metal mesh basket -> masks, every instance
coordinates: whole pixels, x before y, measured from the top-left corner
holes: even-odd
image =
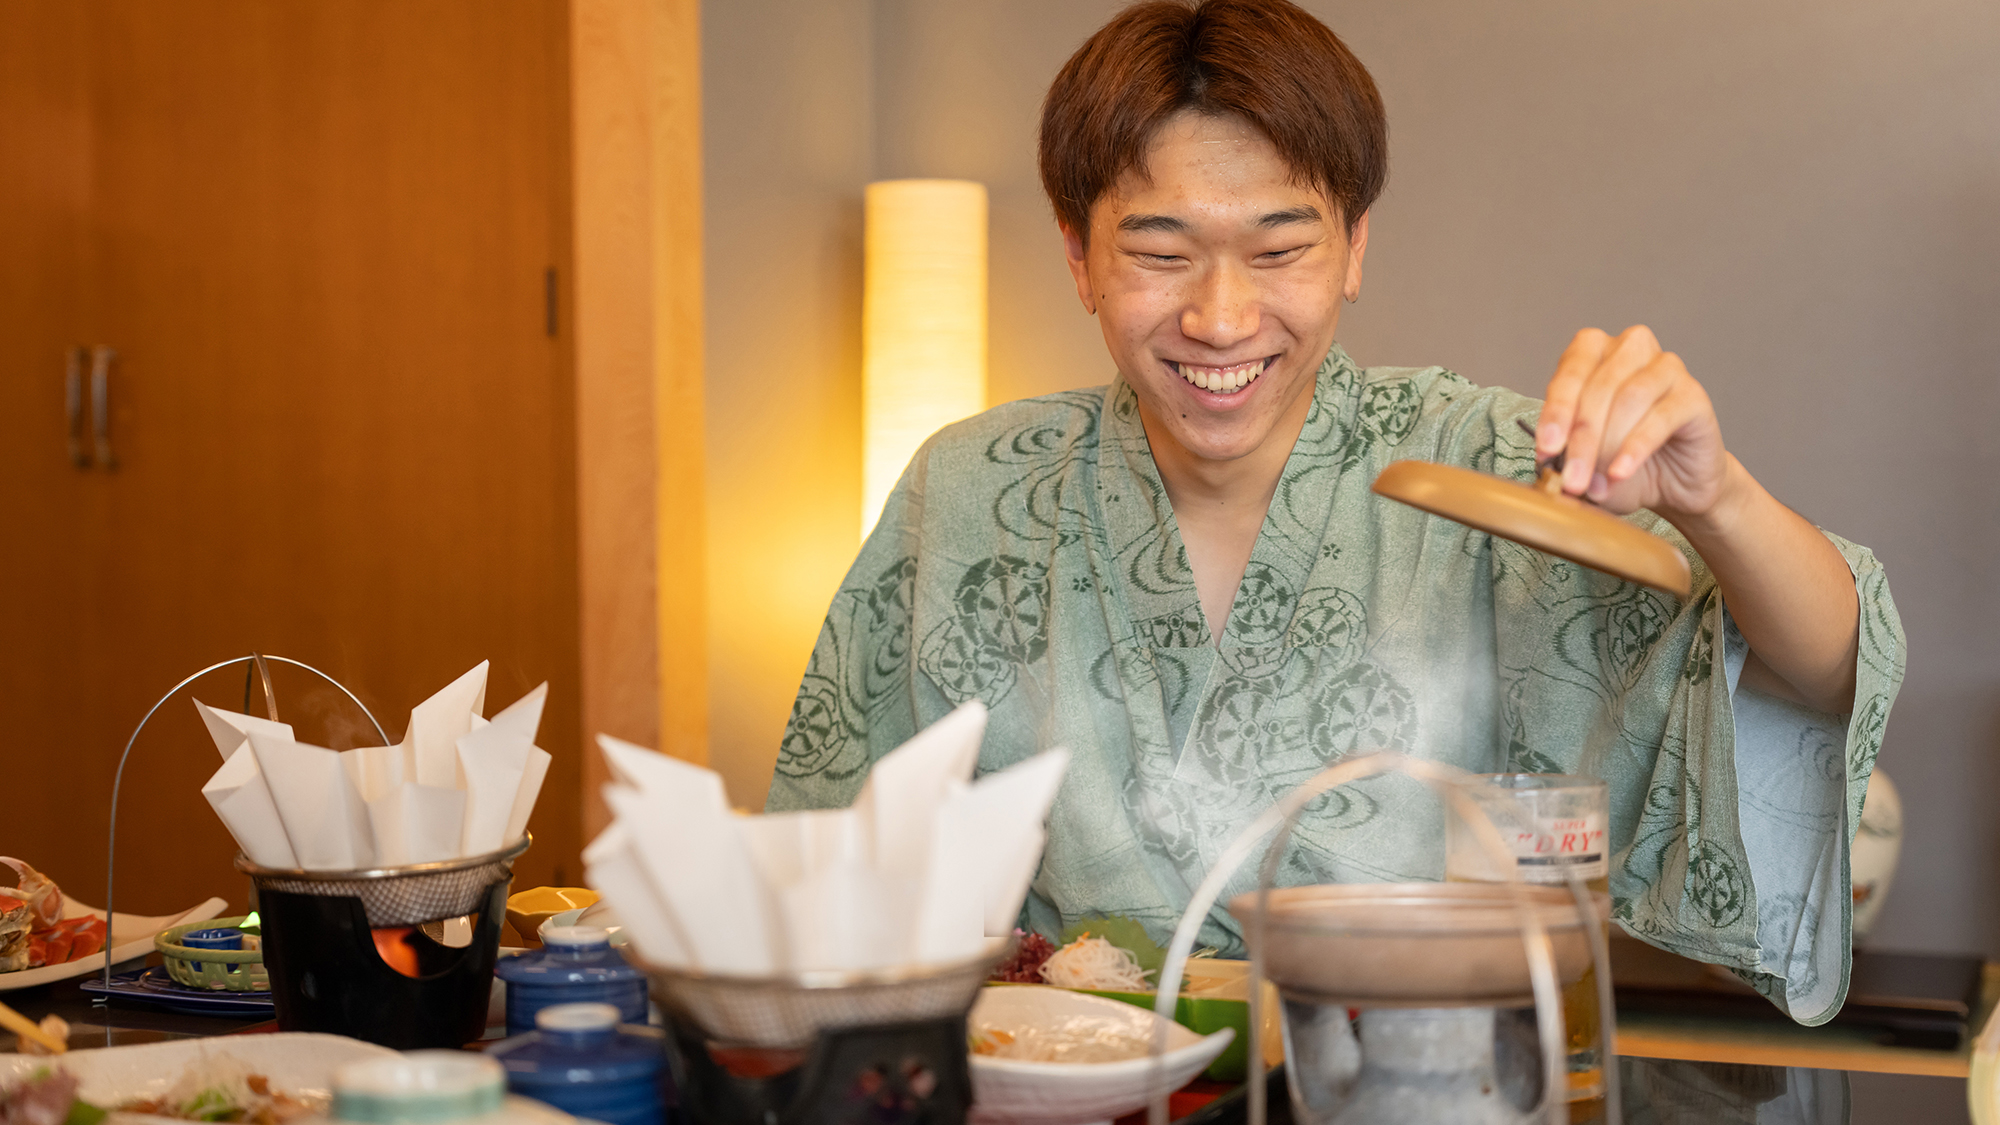
[[[1011,949],[1011,941],[995,941],[987,952],[971,960],[944,966],[924,966],[877,972],[809,972],[769,978],[730,977],[647,965],[656,1000],[678,1018],[701,1029],[712,1041],[766,1048],[797,1048],[811,1043],[822,1032],[839,1028],[915,1022],[959,1015],[969,1010],[986,978]]]
[[[518,841],[502,849],[482,855],[408,866],[338,871],[265,868],[238,854],[234,865],[249,876],[258,890],[319,896],[360,898],[371,927],[408,926],[476,913],[488,888],[511,878],[511,863],[531,844],[531,836],[525,835]]]

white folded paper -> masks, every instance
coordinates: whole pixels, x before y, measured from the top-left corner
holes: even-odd
[[[295,868],[299,866],[286,836],[270,791],[259,769],[254,753],[237,753],[248,745],[249,732],[255,730],[268,736],[291,739],[290,726],[240,714],[216,711],[197,701],[195,705],[224,759],[224,764],[203,787],[203,793],[251,862],[270,867]]]
[[[968,960],[1012,930],[1044,843],[1044,821],[1068,763],[1068,751],[1058,748],[972,781],[987,717],[984,706],[973,700],[878,761],[851,808],[749,816],[731,812],[719,775],[603,735],[598,740],[613,777],[604,794],[615,820],[585,851],[586,879],[616,911],[640,954],[654,963],[722,974],[756,976],[812,970],[862,970]]]
[[[482,717],[488,668],[483,662],[414,709],[401,743],[337,752],[297,741],[290,726],[195,704],[225,761],[202,790],[249,860],[264,866],[332,870],[431,862],[494,851],[521,837],[552,758],[534,744],[548,688],[544,683],[489,721]]]

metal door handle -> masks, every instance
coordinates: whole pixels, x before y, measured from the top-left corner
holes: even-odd
[[[87,350],[80,345],[67,350],[66,359],[66,377],[65,392],[68,454],[73,465],[79,469],[88,469],[92,463],[84,441],[83,393],[84,366],[87,361]]]
[[[95,460],[99,467],[107,470],[116,469],[117,463],[110,442],[108,431],[110,405],[109,400],[109,379],[110,367],[117,354],[114,348],[99,344],[91,351],[91,376],[92,420]]]

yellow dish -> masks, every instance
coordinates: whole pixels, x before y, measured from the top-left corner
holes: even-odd
[[[540,926],[544,921],[563,911],[591,906],[599,900],[599,893],[587,888],[541,886],[516,893],[509,897],[506,904],[506,918],[523,941],[534,942]]]

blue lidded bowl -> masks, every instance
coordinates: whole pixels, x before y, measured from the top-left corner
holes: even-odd
[[[619,1009],[604,1003],[575,1003],[546,1006],[537,1015],[537,1030],[496,1043],[486,1053],[504,1066],[510,1092],[537,1099],[575,1116],[614,1125],[660,1125],[675,1102],[665,1054],[663,1033],[649,1027],[621,1025]]]
[[[619,1022],[643,1025],[648,1021],[648,988],[645,974],[611,946],[609,932],[599,927],[574,926],[564,927],[547,926],[542,929],[543,948],[497,962],[494,973],[506,983],[506,1027],[509,1035],[521,1035],[535,1030],[537,1013],[551,1005],[578,1003],[606,1003],[618,1009]]]
[[[182,934],[178,944],[192,948],[218,950],[241,950],[243,946],[243,930],[225,927],[195,930]],[[202,963],[193,963],[193,969],[199,973],[202,968]]]

